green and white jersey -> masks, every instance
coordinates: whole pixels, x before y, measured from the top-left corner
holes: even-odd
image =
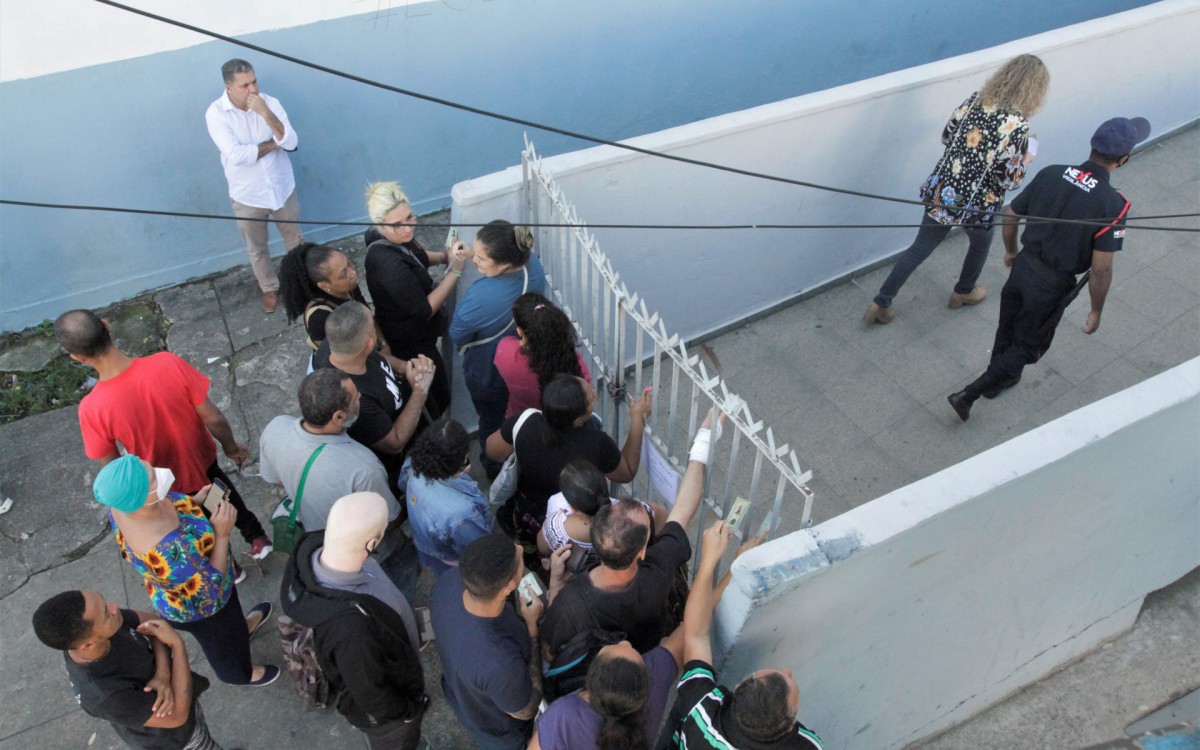
[[[730,715],[729,707],[732,691],[717,683],[711,665],[702,661],[694,660],[687,663],[678,684],[678,697],[672,716],[672,732],[667,747],[679,750],[704,750],[708,748],[719,750],[824,750],[819,736],[797,721],[786,734],[767,742],[750,739],[742,734]]]

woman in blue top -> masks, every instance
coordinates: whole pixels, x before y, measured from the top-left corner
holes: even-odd
[[[488,502],[469,473],[469,438],[465,429],[458,422],[442,417],[418,437],[402,469],[402,476],[407,483],[406,492],[409,524],[421,564],[439,575],[457,564],[462,553],[471,542],[490,533],[492,524],[488,511]]]
[[[474,281],[457,304],[449,332],[451,338],[462,354],[464,379],[479,419],[478,431],[481,447],[488,436],[497,430],[504,420],[508,399],[508,392],[503,380],[493,363],[495,352],[501,336],[513,330],[512,305],[525,292],[545,293],[545,274],[539,259],[532,254],[533,236],[525,227],[515,227],[508,221],[494,220],[480,229],[475,238],[473,260],[481,278]],[[483,466],[489,477],[494,478],[501,465],[483,456]]]

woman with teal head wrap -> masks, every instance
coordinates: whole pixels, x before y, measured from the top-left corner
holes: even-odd
[[[117,459],[104,466],[98,474],[93,484],[94,497],[99,503],[126,514],[132,513],[144,507],[150,491],[150,472],[145,462],[135,456],[129,455]]]
[[[218,503],[209,520],[199,502],[184,494],[168,492],[174,477],[169,470],[156,468],[138,457],[129,454],[104,465],[92,485],[96,501],[110,508],[110,517],[119,544],[134,570],[143,577],[155,611],[177,629],[193,633],[218,678],[230,684],[268,685],[280,674],[277,666],[251,664],[249,638],[270,615],[271,604],[265,601],[252,609],[250,618],[244,618],[235,586],[229,539],[237,515],[231,503]],[[206,496],[207,488],[196,496]]]

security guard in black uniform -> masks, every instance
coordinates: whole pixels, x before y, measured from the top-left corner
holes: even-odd
[[[991,360],[985,374],[947,399],[963,422],[969,418],[971,406],[982,396],[991,398],[1019,382],[1024,366],[1036,362],[1048,349],[1065,309],[1086,282],[1092,305],[1083,332],[1089,335],[1099,329],[1101,313],[1111,281],[1113,253],[1121,249],[1129,203],[1109,182],[1110,173],[1126,163],[1134,146],[1149,136],[1150,124],[1143,118],[1112,118],[1101,125],[1092,138],[1090,158],[1079,166],[1054,165],[1044,168],[1005,211],[1002,235],[1006,250],[1003,263],[1013,270],[1002,291],[999,319]],[[1036,217],[1092,220],[1105,225],[1036,222],[1028,224],[1021,238],[1023,249],[1018,254],[1016,242],[1019,215]],[[1091,273],[1077,284],[1076,275]]]

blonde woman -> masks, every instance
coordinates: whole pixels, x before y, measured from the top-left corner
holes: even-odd
[[[1049,73],[1040,59],[1026,53],[1007,62],[953,112],[941,135],[947,150],[919,191],[921,200],[934,205],[926,209],[916,239],[901,256],[863,316],[863,322],[887,324],[894,318],[893,299],[913,272],[944,239],[955,224],[964,226],[970,245],[959,277],[947,305],[952,308],[981,303],[986,297],[986,288],[975,286],[986,259],[991,241],[994,215],[1003,207],[1006,191],[1018,188],[1034,155],[1028,119],[1040,108],[1049,83]]]
[[[446,252],[426,251],[415,239],[415,217],[407,197],[396,182],[375,182],[367,187],[367,207],[369,219],[375,225],[365,238],[368,244],[365,266],[367,286],[374,304],[377,324],[393,355],[402,360],[409,360],[423,354],[434,362],[436,370],[426,405],[433,418],[438,418],[450,405],[450,389],[446,368],[435,343],[447,326],[443,308],[462,276],[462,272],[470,252],[462,241]],[[434,264],[446,264],[449,268],[439,283],[435,285],[427,269]]]

